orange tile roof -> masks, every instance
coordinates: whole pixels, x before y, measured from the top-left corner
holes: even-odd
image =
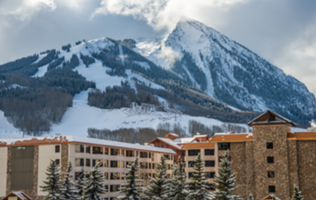
[[[288,133],[287,135],[287,139],[290,140],[316,140],[316,132],[296,132],[294,133]]]
[[[209,142],[202,142],[200,143],[187,143],[182,146],[181,149],[201,149],[205,148],[214,149],[214,144]]]
[[[208,141],[213,142],[235,142],[252,141],[253,139],[253,138],[252,134],[217,134],[219,135],[215,135]]]

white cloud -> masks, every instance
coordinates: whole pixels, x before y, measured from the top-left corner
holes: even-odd
[[[281,66],[284,71],[288,74],[290,74],[294,76],[301,81],[305,83],[310,91],[316,94],[316,85],[315,83],[316,77],[316,26],[315,25],[307,28],[294,40],[290,44],[286,46],[281,54],[275,58],[275,62],[277,66]]]
[[[56,5],[54,1],[55,0],[13,0],[15,1],[9,0],[5,0],[1,2],[0,11],[0,15],[2,19],[4,18],[11,17],[17,20],[24,21],[30,20],[33,16],[35,14],[42,10],[54,10],[56,9]]]
[[[247,1],[248,0],[194,0],[196,1],[188,0],[102,0],[100,7],[96,9],[94,13],[92,14],[92,18],[97,15],[104,14],[115,14],[127,16],[131,16],[137,19],[145,20],[152,27],[157,30],[165,29],[169,29],[173,27],[176,22],[183,16],[197,18],[196,13],[198,12],[198,8],[203,7],[215,7],[223,9],[226,9],[235,4]]]

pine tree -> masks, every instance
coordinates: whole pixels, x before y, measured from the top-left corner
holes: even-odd
[[[50,164],[47,168],[47,173],[46,171],[47,178],[46,176],[46,181],[42,181],[44,182],[44,186],[40,186],[44,192],[48,192],[47,196],[45,196],[44,200],[55,200],[59,199],[61,195],[60,186],[61,182],[60,181],[60,172],[59,174],[60,169],[59,168],[54,160],[52,160],[51,159]]]
[[[250,193],[249,198],[248,200],[253,200],[253,195],[251,194]]]
[[[213,199],[214,196],[213,193],[208,190],[209,189],[208,182],[204,180],[206,180],[207,179],[204,171],[204,166],[203,161],[200,154],[198,154],[195,160],[195,162],[193,168],[194,170],[192,178],[191,176],[191,180],[188,184],[188,188],[189,190],[188,199],[191,200],[200,200]]]
[[[302,197],[300,190],[299,192],[299,187],[295,185],[294,186],[294,192],[293,196],[291,200],[303,200],[303,195]]]
[[[67,172],[65,173],[65,177],[62,184],[61,185],[60,189],[61,191],[61,198],[59,199],[66,200],[76,200],[78,197],[77,192],[78,194],[78,191],[74,184],[72,180],[72,175],[70,174],[72,170],[72,165],[70,161],[68,164]]]
[[[229,161],[229,154],[227,150],[224,155],[219,164],[218,174],[219,175],[214,177],[215,187],[218,190],[215,192],[216,196],[215,199],[220,200],[229,200],[233,198],[238,198],[238,196],[231,196],[232,192],[236,189],[235,182],[235,175],[232,171],[231,166],[231,161]]]
[[[81,169],[80,174],[78,178],[77,185],[78,192],[79,196],[82,196],[83,192],[84,183],[85,175],[84,169],[82,166],[82,171]]]
[[[117,197],[120,200],[139,200],[140,198],[139,192],[140,194],[142,183],[141,185],[142,180],[137,179],[138,177],[138,175],[136,174],[139,169],[139,165],[138,158],[137,156],[135,160],[130,167],[128,165],[129,171],[126,176],[126,180],[127,184],[121,186],[121,191],[119,192],[124,194],[125,195]]]
[[[102,173],[99,170],[98,172],[98,167],[102,164],[99,162],[95,167],[91,169],[88,173],[89,176],[85,182],[84,180],[83,196],[80,198],[83,200],[101,200],[103,199],[99,196],[102,194],[105,194],[106,192],[105,188],[103,186],[103,181],[104,181]]]
[[[167,169],[165,159],[165,158],[162,154],[159,165],[158,163],[156,169],[156,175],[155,177],[151,179],[150,183],[145,189],[144,187],[143,193],[141,196],[142,199],[149,200],[149,199],[160,200],[166,199],[168,196],[169,191],[168,186],[169,188],[169,181],[166,179],[167,173],[166,174]]]
[[[169,199],[172,200],[185,200],[188,194],[187,190],[185,189],[185,185],[186,177],[184,169],[184,164],[182,161],[180,156],[179,155],[178,161],[178,165],[174,166],[173,175],[173,176],[170,182],[170,190]]]

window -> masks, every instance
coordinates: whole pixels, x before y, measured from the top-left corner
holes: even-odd
[[[124,156],[124,150],[122,149],[120,150],[121,152],[120,156]]]
[[[274,171],[268,171],[268,178],[274,178],[275,176],[275,175]]]
[[[75,172],[75,180],[78,180],[80,178],[81,172]]]
[[[147,169],[148,167],[148,163],[144,162],[140,162],[140,168],[143,169]]]
[[[120,167],[123,168],[124,168],[124,161],[121,161],[121,163]]]
[[[230,143],[218,143],[218,150],[230,150]]]
[[[161,148],[165,147],[163,146],[165,145],[161,145]]]
[[[56,145],[55,148],[55,153],[59,153],[60,151],[60,145]]]
[[[104,172],[104,179],[107,180],[108,180],[108,172]]]
[[[93,159],[92,162],[92,167],[94,167],[98,164],[100,163],[99,167],[103,167],[103,160],[97,159]]]
[[[111,149],[111,154],[112,156],[116,156],[119,155],[119,149]]]
[[[198,149],[194,149],[196,150],[188,150],[188,156],[197,156],[200,152],[200,150]]]
[[[275,190],[275,186],[268,186],[269,193],[273,193],[277,190]]]
[[[155,163],[152,163],[152,169],[155,169]]]
[[[108,185],[104,185],[104,189],[105,189],[107,193],[108,191]],[[105,200],[105,199],[104,198],[104,200]]]
[[[167,174],[166,178],[169,179],[171,176],[171,174]]]
[[[135,151],[131,150],[126,150],[126,157],[135,157]]]
[[[118,192],[120,187],[120,185],[110,185],[110,192]]]
[[[111,168],[116,168],[120,167],[119,164],[120,166],[120,162],[118,161],[110,161],[111,165]]]
[[[268,142],[266,143],[267,145],[267,149],[273,149],[273,142]]]
[[[56,159],[55,161],[56,165],[59,165],[60,163],[60,159]],[[83,161],[82,160],[82,162],[83,162]],[[83,166],[83,165],[82,164],[82,166]]]
[[[149,152],[149,158],[151,158],[151,152]]]
[[[171,160],[171,155],[166,154],[164,155],[166,159],[167,160]]]
[[[267,157],[267,163],[274,163],[274,157]]]
[[[125,165],[127,169],[129,165],[130,166],[131,166],[133,162],[131,161],[126,161],[126,165]]]
[[[191,172],[189,172],[188,175],[189,178],[192,178],[193,177],[193,173]]]
[[[108,164],[108,160],[104,160],[104,167],[109,167]]]
[[[140,158],[147,158],[148,157],[148,153],[146,152],[140,152]]]
[[[171,165],[169,164],[167,164],[167,170],[171,170]]]
[[[215,172],[206,172],[205,175],[206,173],[206,178],[211,179],[209,178],[214,178],[215,174]]]
[[[151,163],[148,163],[149,167],[150,170],[151,168]]]
[[[75,166],[84,166],[84,159],[82,158],[75,158]]]
[[[215,161],[211,160],[209,161],[205,161],[205,167],[214,167],[215,165]]]
[[[91,160],[90,159],[86,159],[86,166],[89,167],[91,166]]]
[[[123,173],[121,173],[121,180],[124,180],[125,178],[125,174]]]
[[[204,152],[205,155],[214,155],[214,149],[205,149]]]
[[[84,145],[82,145],[76,144],[75,147],[75,152],[78,153],[84,153]]]
[[[91,150],[90,146],[86,146],[86,153],[90,154],[91,152],[91,151],[90,148]]]
[[[185,152],[181,152],[181,156],[185,156]]]
[[[116,172],[110,174],[110,179],[113,180],[120,180],[120,173]]]
[[[109,154],[109,149],[107,148],[105,148],[104,154],[107,155]]]
[[[188,167],[191,168],[194,166],[195,161],[188,161]]]
[[[103,154],[103,147],[93,146],[92,149],[93,154]]]

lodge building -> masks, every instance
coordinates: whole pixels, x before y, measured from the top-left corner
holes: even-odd
[[[43,192],[40,187],[46,178],[46,170],[49,165],[51,159],[55,160],[60,166],[62,172],[66,172],[69,160],[73,164],[72,176],[76,179],[82,169],[87,172],[99,162],[103,164],[98,168],[104,174],[104,187],[109,191],[101,197],[107,200],[112,200],[119,195],[118,191],[121,184],[125,182],[124,175],[128,171],[127,166],[134,161],[136,156],[139,156],[140,169],[139,174],[140,178],[145,179],[151,177],[155,172],[155,166],[160,160],[161,155],[165,155],[168,168],[167,173],[169,177],[172,172],[173,163],[175,153],[171,149],[159,148],[148,146],[88,138],[76,136],[58,136],[54,137],[41,137],[8,139],[0,139],[0,198],[6,197],[11,194],[22,194],[33,199],[43,199],[47,193]],[[19,196],[15,198],[21,199]]]
[[[213,178],[218,172],[219,162],[225,151],[229,151],[233,171],[236,175],[236,194],[246,200],[251,193],[256,200],[271,199],[274,195],[283,200],[289,200],[292,195],[294,184],[300,187],[305,200],[314,200],[316,195],[316,132],[292,132],[292,127],[297,127],[295,123],[269,110],[248,123],[252,129],[252,133],[238,134],[232,133],[216,134],[211,138],[207,135],[198,135],[188,138],[180,138],[177,134],[169,133],[163,138],[157,138],[151,141],[148,146],[72,136],[45,137],[41,138],[0,139],[0,198],[13,194],[18,190],[35,199],[42,199],[45,194],[39,187],[45,178],[45,172],[50,160],[55,159],[60,162],[61,171],[65,171],[69,160],[74,164],[73,176],[76,178],[83,167],[86,172],[100,160],[104,165],[100,168],[105,177],[104,186],[108,189],[108,193],[102,196],[108,200],[113,199],[119,195],[117,192],[120,184],[124,183],[124,175],[127,171],[126,166],[135,160],[135,156],[139,156],[141,168],[139,175],[144,181],[153,175],[155,166],[159,161],[160,155],[167,156],[168,176],[172,175],[172,166],[180,155],[185,164],[187,182],[192,175],[195,157],[200,153],[205,163],[205,171],[209,182],[213,184]]]

